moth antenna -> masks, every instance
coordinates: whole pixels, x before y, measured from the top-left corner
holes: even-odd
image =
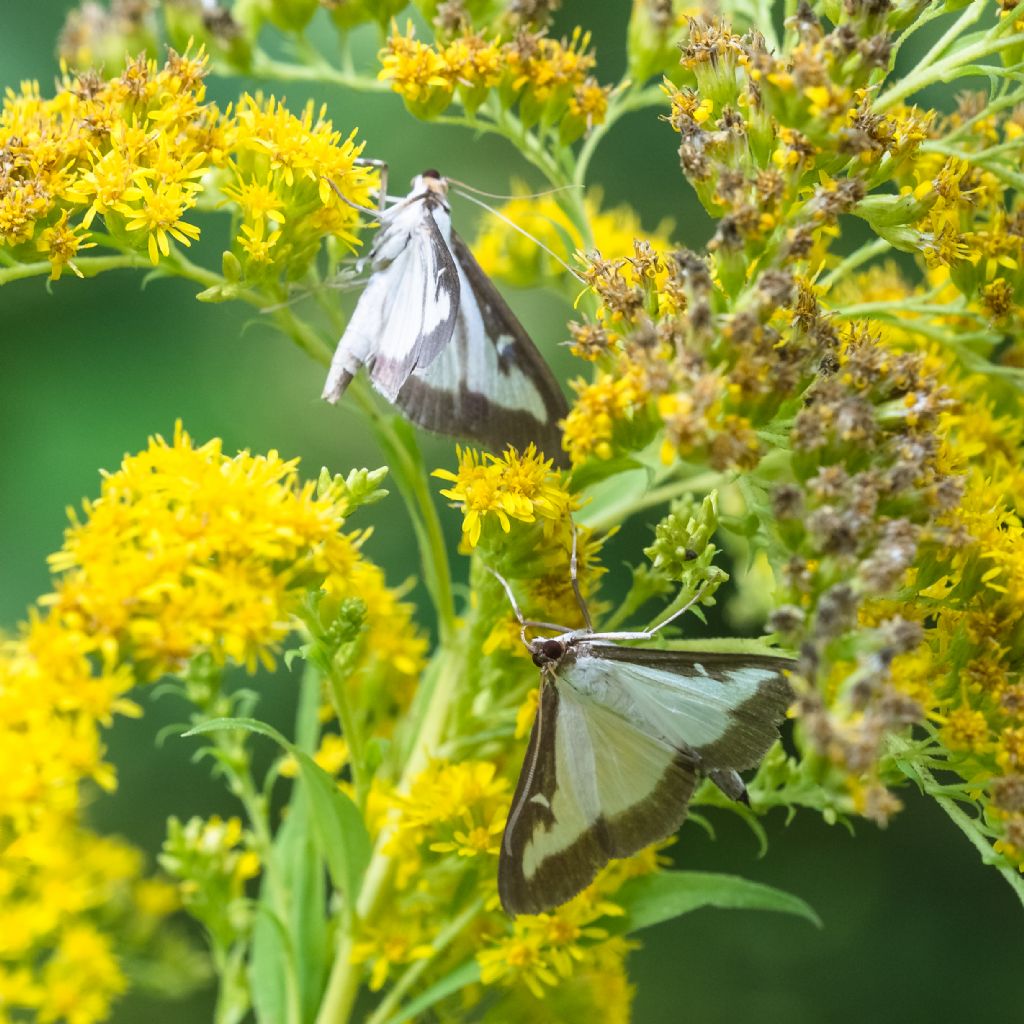
[[[549,255],[561,266],[581,283],[586,284],[585,279],[565,261],[552,250],[529,232],[502,213],[469,193],[460,190],[456,193],[463,198],[481,207],[499,219],[530,240]]]
[[[681,616],[697,603],[703,595],[707,588],[706,582],[694,595],[687,603],[667,617],[667,618],[650,629],[646,631],[648,636],[652,636],[675,620]]]
[[[570,184],[556,187],[537,192],[516,194],[496,194],[479,189],[460,180],[448,177],[447,181],[478,195],[501,200],[512,200],[520,198],[537,198],[576,188],[582,188],[582,186]]]
[[[578,606],[581,612],[588,632],[594,632],[590,613],[582,594],[578,579],[578,528],[570,515],[570,521],[572,540],[572,545],[570,563],[570,580]]]

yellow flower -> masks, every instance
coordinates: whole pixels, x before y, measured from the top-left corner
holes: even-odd
[[[448,65],[443,54],[439,53],[430,45],[417,41],[414,37],[414,28],[409,21],[405,36],[394,33],[388,38],[386,48],[380,53],[381,67],[378,78],[384,80],[391,79],[394,90],[408,102],[415,105],[425,105],[432,101],[431,113],[439,113],[447,103],[452,91],[452,82],[448,74]]]
[[[610,459],[614,453],[613,440],[616,425],[630,421],[645,408],[650,396],[643,367],[636,365],[626,365],[618,375],[601,370],[591,384],[579,379],[570,383],[577,392],[577,398],[565,421],[563,443],[571,458],[574,467],[593,455],[600,459]]]
[[[95,247],[95,242],[86,241],[88,229],[82,224],[68,226],[68,221],[70,210],[64,209],[54,224],[42,231],[36,244],[38,250],[46,254],[52,265],[50,280],[58,280],[64,267],[68,267],[79,277],[84,276],[73,259],[80,249]]]
[[[979,752],[987,746],[989,741],[989,725],[984,713],[967,707],[961,707],[950,712],[946,717],[941,733],[942,741],[952,750],[962,750]]]
[[[459,504],[464,515],[463,532],[470,546],[477,546],[487,515],[493,514],[504,533],[510,532],[512,519],[529,524],[535,522],[538,515],[547,520],[559,520],[567,514],[572,504],[571,496],[561,486],[559,474],[552,469],[552,460],[544,459],[532,444],[521,454],[511,447],[499,458],[489,454],[482,455],[474,449],[457,449],[459,468],[456,473],[441,469],[435,470],[432,475],[452,482],[455,486],[441,491],[442,495]]]
[[[423,942],[425,928],[422,922],[410,922],[408,918],[393,918],[384,924],[368,927],[364,931],[365,937],[354,945],[351,956],[352,963],[372,963],[369,984],[371,991],[379,991],[387,980],[392,967],[406,964],[431,957],[435,950],[429,942]]]

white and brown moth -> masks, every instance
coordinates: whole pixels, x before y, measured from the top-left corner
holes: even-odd
[[[746,801],[746,788],[738,772],[756,766],[774,741],[792,694],[783,674],[794,662],[780,657],[619,646],[632,641],[647,641],[700,598],[699,592],[689,604],[649,631],[595,633],[573,577],[587,628],[573,630],[523,619],[507,582],[499,577],[523,627],[523,638],[541,674],[537,713],[500,847],[498,881],[501,904],[510,915],[540,913],[564,903],[587,886],[610,859],[629,856],[677,831],[686,816],[688,803],[699,782],[707,776],[732,799]],[[525,639],[526,628],[561,630],[554,636]]]
[[[365,367],[375,389],[399,408],[409,420],[433,432],[470,439],[497,451],[510,444],[522,450],[531,442],[557,463],[565,462],[558,422],[568,413],[564,395],[529,336],[465,244],[452,229],[447,179],[430,169],[413,179],[411,192],[379,213],[380,226],[369,254],[370,277],[336,349],[323,392],[327,401],[337,402],[360,367]]]

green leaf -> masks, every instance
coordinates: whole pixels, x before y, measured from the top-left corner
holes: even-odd
[[[272,855],[285,893],[287,921],[295,951],[294,971],[304,1020],[313,1020],[324,987],[329,965],[326,958],[332,947],[328,940],[326,882],[320,851],[312,830],[310,800],[294,801],[275,838]]]
[[[821,922],[814,910],[800,898],[772,887],[736,876],[699,872],[667,871],[628,880],[614,897],[626,912],[620,921],[612,920],[611,927],[617,932],[629,934],[706,906],[733,909],[768,910],[794,914],[821,928]]]
[[[631,455],[612,459],[604,459],[592,458],[572,471],[572,485],[574,490],[579,492],[591,487],[612,476],[633,470],[644,468],[643,464]]]
[[[361,813],[353,801],[338,789],[336,781],[315,763],[309,755],[299,751],[293,751],[299,766],[300,776],[310,801],[314,829],[335,887],[344,894],[347,909],[354,907],[372,851],[372,843]]]
[[[287,751],[292,750],[292,744],[277,730],[268,724],[256,719],[241,717],[224,717],[209,720],[198,724],[182,734],[183,738],[219,731],[240,730],[251,732],[271,738]]]
[[[259,912],[254,923],[251,954],[248,975],[255,1017],[259,1024],[272,1024],[289,1020],[288,1007],[288,979],[293,953],[289,941],[286,927],[273,910],[270,888],[264,876],[258,903]]]
[[[404,1024],[409,1021],[421,1019],[422,1012],[453,993],[467,986],[478,982],[480,978],[480,967],[476,960],[472,959],[461,964],[421,993],[418,997],[408,1003],[400,1010],[386,1020],[383,1024]]]
[[[596,522],[620,521],[649,490],[653,477],[652,472],[644,466],[618,472],[595,483],[580,494],[585,503],[575,518],[584,525]]]

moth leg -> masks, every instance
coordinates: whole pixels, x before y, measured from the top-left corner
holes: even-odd
[[[386,203],[389,168],[386,161],[372,158],[365,158],[359,157],[352,162],[357,166],[367,166],[376,168],[380,173],[380,185],[378,193],[379,212],[383,212]]]
[[[324,179],[342,202],[353,209],[367,216],[374,217],[378,217],[383,207],[383,200],[381,200],[382,205],[380,209],[376,210],[363,207],[354,202],[342,194],[336,183],[330,177],[324,177]]]
[[[700,600],[706,588],[706,583],[694,595],[689,601],[661,622],[652,627],[646,631],[648,637],[652,637],[658,632],[688,611]]]
[[[554,630],[563,633],[571,633],[572,631],[561,625],[534,620],[525,619],[512,591],[510,584],[502,575],[488,565],[483,567],[496,578],[504,590],[513,609],[515,616],[521,627],[521,639],[524,645],[529,649],[529,644],[525,636],[526,628],[541,628]]]
[[[594,633],[592,639],[602,641],[618,642],[629,641],[645,641],[650,640],[662,629],[689,610],[700,599],[706,588],[702,587],[687,603],[658,624],[647,630],[633,631],[621,631]]]
[[[578,533],[576,523],[570,518],[572,541],[570,564],[570,579],[577,603],[582,614],[587,631],[594,632],[592,621],[589,611],[580,589],[578,578]]]

